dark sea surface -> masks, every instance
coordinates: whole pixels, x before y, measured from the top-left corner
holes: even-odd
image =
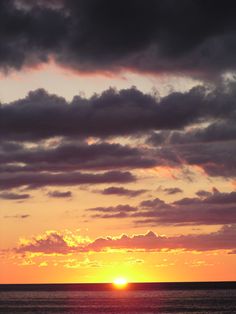
[[[81,313],[177,313],[181,314],[194,313],[202,313],[206,314],[211,313],[225,313],[232,314],[236,313],[236,282],[218,283],[210,282],[212,283],[151,283],[129,284],[126,290],[117,290],[110,284],[72,284],[38,285],[0,285],[0,313],[38,313],[42,314],[57,313],[66,313],[70,314]]]

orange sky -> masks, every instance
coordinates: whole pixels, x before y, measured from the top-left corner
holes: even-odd
[[[160,166],[151,168],[136,169],[132,172],[138,177],[138,181],[125,184],[87,184],[71,186],[45,186],[31,191],[24,187],[14,188],[9,192],[21,194],[30,194],[30,197],[23,199],[1,199],[1,252],[0,277],[1,283],[88,282],[110,282],[120,276],[130,281],[195,281],[218,280],[236,280],[235,264],[236,258],[233,247],[205,248],[197,248],[181,247],[180,242],[174,240],[177,236],[206,235],[207,240],[222,230],[222,224],[173,224],[163,223],[138,224],[132,215],[125,218],[104,218],[100,215],[112,206],[127,205],[138,208],[143,201],[158,198],[167,204],[186,198],[194,198],[199,190],[207,191],[211,194],[214,189],[222,193],[235,192],[235,181],[218,177],[213,178],[207,175],[201,167],[186,165],[181,168]],[[153,87],[158,88],[164,96],[173,88],[181,91],[189,89],[198,82],[182,77],[180,81],[173,77],[144,76],[126,72],[113,77],[93,75],[82,76],[73,74],[52,64],[34,70],[2,75],[0,80],[1,100],[5,103],[24,97],[30,91],[40,87],[71,100],[80,90],[89,96],[95,92],[100,92],[113,85],[120,89],[135,85],[144,92],[149,92]],[[173,246],[165,243],[160,247],[150,249],[144,245],[140,249],[127,244],[119,248],[103,247],[97,250],[83,248],[99,238],[120,237],[124,234],[131,238],[147,234],[149,230],[158,235],[173,239]],[[111,186],[119,186],[130,191],[145,190],[135,197],[128,195],[105,195],[100,192]],[[107,143],[129,144],[134,147],[146,147],[141,138],[115,137],[107,140]],[[49,196],[54,191],[61,193],[71,192],[69,197]],[[49,235],[54,232],[62,237],[51,240]],[[167,191],[177,187],[182,191],[171,194]],[[92,145],[98,139],[89,138],[88,143]],[[89,210],[97,207],[106,209],[93,212]],[[27,143],[28,147],[43,144]],[[65,250],[65,245],[69,245],[73,250]]]

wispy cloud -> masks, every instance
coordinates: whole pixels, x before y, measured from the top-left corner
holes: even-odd
[[[183,193],[183,190],[177,187],[173,187],[167,188],[160,186],[159,186],[157,190],[157,192],[163,192],[168,195],[174,195],[179,193]]]
[[[70,191],[64,191],[66,192],[60,191],[50,191],[47,193],[49,197],[58,198],[68,198],[72,197],[72,192]]]
[[[217,192],[214,191],[203,198],[201,193],[200,197],[190,198],[182,198],[171,203],[167,203],[159,198],[151,199],[143,201],[136,206],[120,205],[113,207],[99,207],[87,209],[87,211],[94,212],[96,213],[92,215],[92,218],[110,219],[111,218],[130,218],[137,224],[149,225],[153,226],[164,225],[219,225],[236,223],[236,192],[225,193]]]
[[[26,194],[12,193],[7,192],[3,193],[0,193],[0,199],[9,200],[25,200],[30,198],[31,197],[30,194]]]
[[[25,219],[30,217],[30,215],[28,214],[22,214],[18,215],[9,215],[3,217],[6,219]]]
[[[12,173],[2,173],[0,180],[0,189],[8,189],[21,187],[26,186],[31,189],[34,189],[46,186],[68,186],[88,184],[116,183],[126,183],[133,182],[137,179],[130,172],[112,171],[103,173],[82,173],[78,172],[66,173],[35,173],[31,172],[27,173],[22,172]]]
[[[100,193],[104,195],[114,195],[121,196],[134,197],[138,196],[147,192],[149,190],[141,189],[135,190],[127,189],[123,187],[112,186],[107,188],[106,188],[102,190],[95,190],[95,192]]]

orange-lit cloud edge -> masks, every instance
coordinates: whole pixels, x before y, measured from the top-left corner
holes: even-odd
[[[227,280],[227,272],[231,270],[234,264],[236,253],[235,241],[236,229],[234,225],[228,225],[214,232],[202,234],[195,234],[171,236],[159,235],[151,231],[143,234],[123,235],[114,237],[110,236],[99,238],[92,240],[88,237],[79,235],[79,231],[73,232],[66,230],[60,232],[51,230],[30,239],[21,239],[16,247],[1,252],[2,257],[10,263],[15,271],[13,279],[28,273],[32,273],[31,277],[26,277],[24,282],[38,282],[48,282],[48,273],[53,273],[51,281],[65,282],[112,282],[117,278],[125,278],[128,282],[165,281],[180,281],[180,277],[184,280],[189,275],[190,281],[194,281],[198,273],[207,275],[209,280],[222,279],[223,275]],[[226,257],[228,261],[229,268],[216,276],[213,273],[220,270]],[[63,277],[58,276],[58,270],[62,273]],[[173,270],[180,272],[174,275]],[[231,275],[231,280],[236,279]],[[87,278],[85,274],[91,274]]]

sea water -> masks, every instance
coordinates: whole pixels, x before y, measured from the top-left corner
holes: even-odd
[[[139,289],[128,289],[119,290],[113,289],[90,289],[84,285],[83,288],[76,289],[74,285],[73,287],[60,285],[60,289],[56,285],[50,289],[46,286],[40,284],[40,289],[22,285],[16,288],[2,285],[0,288],[0,313],[40,313],[38,314],[63,313],[73,314],[80,313],[162,313],[170,313],[189,314],[187,313],[204,314],[212,313],[216,314],[225,313],[231,314],[236,313],[236,288],[230,288],[224,289],[217,287],[215,290],[213,286],[209,289],[194,287],[184,289],[183,283],[181,288],[166,289],[157,287],[152,289],[139,287]]]

